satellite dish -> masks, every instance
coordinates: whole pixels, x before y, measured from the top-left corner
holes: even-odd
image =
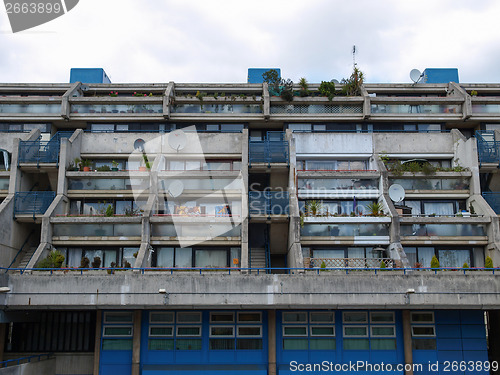
[[[136,139],[134,143],[134,149],[141,151],[144,151],[144,147],[145,141],[142,139]]]
[[[170,183],[168,191],[170,195],[174,198],[175,198],[181,195],[184,189],[184,184],[179,180],[175,180]]]
[[[420,71],[417,69],[412,69],[410,73],[410,77],[414,83],[418,83],[422,75]]]
[[[187,141],[187,137],[185,132],[179,129],[174,131],[169,134],[168,143],[171,148],[177,151],[182,150],[186,145]]]
[[[84,84],[83,83],[80,87],[81,91],[84,91],[85,92],[89,90],[89,86]]]
[[[388,191],[389,195],[389,196],[393,202],[398,203],[402,201],[405,197],[405,191],[403,187],[398,184],[394,184],[390,186]]]
[[[336,79],[331,80],[336,84],[340,84],[340,82]]]

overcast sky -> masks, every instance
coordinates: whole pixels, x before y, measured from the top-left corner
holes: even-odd
[[[13,34],[4,7],[0,4],[0,82],[68,82],[71,67],[103,67],[114,83],[138,82],[246,82],[248,67],[278,67],[282,69],[282,76],[296,81],[303,76],[310,82],[348,77],[353,67],[352,45],[357,45],[356,63],[365,74],[367,82],[410,82],[409,73],[411,69],[458,67],[461,82],[500,82],[500,0],[251,0],[81,0],[75,8],[60,18],[32,29]]]

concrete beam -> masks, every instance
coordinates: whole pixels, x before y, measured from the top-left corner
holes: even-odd
[[[233,270],[232,275],[207,272],[201,275],[196,272],[180,271],[173,274],[151,271],[143,275],[128,271],[118,271],[110,275],[105,271],[87,271],[80,275],[78,271],[71,273],[57,272],[52,275],[43,271],[35,271],[31,274],[10,274],[7,281],[11,292],[5,294],[5,309],[94,309],[117,308],[130,309],[161,308],[250,308],[277,309],[281,308],[380,309],[500,309],[500,279],[490,271],[456,271],[408,271],[405,275],[402,270],[353,272],[348,274],[344,271],[318,271],[314,270],[301,275],[242,275]],[[167,298],[157,291],[165,288]]]
[[[81,87],[82,83],[80,82],[76,82],[71,85],[71,87],[63,94],[62,98],[61,109],[61,115],[65,120],[69,120],[70,118],[70,111],[71,107],[69,102],[69,98],[72,97],[76,92],[77,96],[83,96],[83,92],[81,91]]]
[[[171,108],[170,107],[173,103],[175,99],[175,85],[173,81],[170,81],[168,84],[163,97],[163,115],[165,119],[170,119],[171,112]]]
[[[262,86],[263,94],[262,96],[263,100],[263,109],[264,119],[268,120],[270,117],[270,102],[269,87],[267,82],[264,82]]]

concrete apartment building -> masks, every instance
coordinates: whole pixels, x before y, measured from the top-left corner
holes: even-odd
[[[296,374],[308,364],[332,363],[329,371],[307,373],[349,373],[343,365],[358,361],[391,365],[386,374],[442,374],[447,364],[474,361],[473,369],[454,368],[454,373],[488,373],[491,362],[500,360],[500,283],[495,269],[485,260],[490,257],[495,268],[500,264],[500,84],[462,84],[448,81],[411,84],[363,84],[360,96],[320,96],[317,84],[309,84],[310,93],[287,101],[270,93],[267,83],[225,84],[111,84],[102,70],[76,72],[71,84],[0,84],[0,233],[1,299],[0,353],[5,360],[52,352],[51,358],[23,366],[45,374]],[[35,270],[55,249],[65,256],[61,268]],[[395,367],[399,364],[424,364],[413,372]],[[442,270],[430,269],[433,256],[438,259]],[[362,374],[379,373],[375,368],[358,368]],[[427,367],[437,363],[440,371]]]

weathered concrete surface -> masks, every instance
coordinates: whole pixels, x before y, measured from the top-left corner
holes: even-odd
[[[155,308],[314,308],[384,308],[419,309],[423,308],[484,309],[500,309],[500,279],[488,271],[468,271],[464,276],[463,271],[440,271],[436,273],[429,271],[418,271],[405,275],[400,271],[378,271],[376,275],[371,271],[350,271],[348,275],[343,271],[323,271],[318,275],[314,270],[305,274],[286,275],[196,274],[162,272],[135,274],[131,271],[124,271],[109,275],[104,271],[87,271],[84,275],[70,274],[38,274],[9,275],[8,285],[11,291],[5,295],[6,309],[46,308],[78,308],[87,309],[122,308],[126,309]],[[166,289],[166,294],[157,293],[159,289]]]
[[[56,358],[53,359],[45,360],[38,362],[33,362],[5,368],[0,369],[0,375],[51,375],[55,374],[56,366]]]

